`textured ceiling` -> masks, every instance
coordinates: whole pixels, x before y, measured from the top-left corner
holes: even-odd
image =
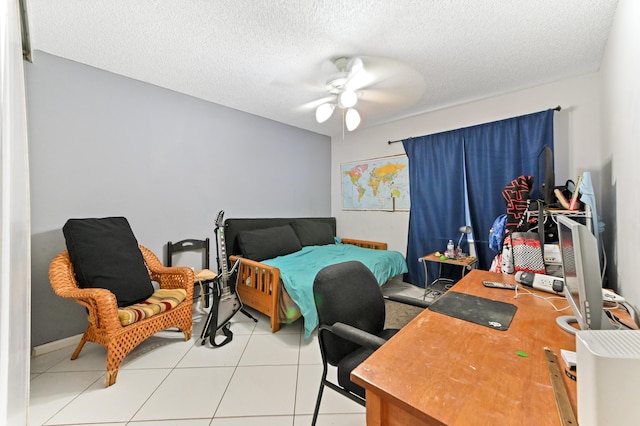
[[[27,0],[32,48],[226,106],[325,135],[336,135],[342,132],[341,113],[322,124],[315,123],[314,102],[326,96],[325,82],[329,75],[328,60],[341,56],[363,56],[366,69],[378,78],[375,84],[360,91],[361,128],[424,112],[592,72],[598,71],[616,7],[617,0],[323,0]]]

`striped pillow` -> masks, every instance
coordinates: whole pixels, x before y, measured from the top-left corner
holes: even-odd
[[[159,289],[154,291],[151,297],[142,302],[123,308],[118,309],[119,320],[124,327],[147,318],[159,313],[167,311],[175,307],[186,298],[186,290],[182,289]]]

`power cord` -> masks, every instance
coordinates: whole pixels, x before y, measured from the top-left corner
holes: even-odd
[[[538,294],[532,292],[527,289],[520,286],[516,283],[515,294],[514,298],[517,299],[520,295],[531,296],[541,299],[550,304],[556,312],[560,312],[569,309],[571,305],[568,305],[563,308],[558,308],[552,301],[552,299],[559,299],[565,301],[567,300],[563,297],[559,296],[554,296],[544,297]],[[619,308],[622,308],[629,312],[629,307],[625,304],[620,304],[616,301],[614,306],[603,307],[605,314],[613,325],[620,329],[625,328],[634,330],[634,328],[621,321],[612,311]]]
[[[618,317],[610,311],[614,309],[617,307],[612,307],[608,308],[604,308],[605,315],[609,318],[610,322],[617,326],[617,329],[621,329],[624,327],[628,329],[633,329],[633,328],[622,322],[619,317]]]
[[[548,303],[553,307],[556,312],[561,312],[571,307],[567,304],[564,308],[558,308],[550,299],[559,299],[565,301],[567,300],[563,297],[557,296],[552,296],[544,297],[530,291],[526,289],[521,287],[520,285],[516,285],[514,298],[517,299],[519,295],[530,295],[543,300]],[[522,292],[519,294],[518,289],[520,288]]]
[[[640,313],[637,308],[633,305],[627,304],[628,303],[623,303],[623,305],[627,311],[631,316],[631,317],[635,324],[639,324],[640,322]]]

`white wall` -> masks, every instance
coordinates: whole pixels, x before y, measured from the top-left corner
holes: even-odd
[[[0,244],[0,425],[27,425],[27,411],[29,387],[30,356],[29,349],[30,276],[29,237],[30,232],[29,211],[29,193],[25,89],[18,5],[17,0],[0,3],[0,208],[1,239]]]
[[[602,64],[603,94],[604,105],[603,112],[603,161],[612,162],[612,172],[609,180],[605,182],[612,192],[610,203],[615,206],[614,216],[615,249],[610,252],[609,262],[613,271],[617,272],[616,283],[619,292],[636,306],[640,306],[640,284],[638,266],[638,249],[640,241],[640,203],[638,185],[640,181],[640,42],[640,26],[640,3],[636,0],[620,0]]]
[[[569,177],[575,179],[584,170],[592,170],[597,197],[600,192],[597,177],[602,167],[601,155],[600,94],[600,78],[598,74],[591,74],[546,85],[428,113],[372,128],[359,130],[352,134],[346,134],[344,141],[341,136],[332,138],[332,213],[337,217],[338,233],[343,236],[388,242],[390,249],[406,253],[409,212],[342,211],[340,168],[341,163],[404,153],[402,143],[390,144],[386,141],[421,136],[522,115],[560,106],[563,110],[555,115],[556,129],[556,182],[562,183]],[[479,230],[486,233],[490,230]]]

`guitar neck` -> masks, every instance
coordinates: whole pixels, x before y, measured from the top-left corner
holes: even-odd
[[[229,278],[227,260],[226,247],[223,227],[218,228],[218,236],[219,254],[220,258],[219,259],[221,271],[221,280],[225,286]]]

